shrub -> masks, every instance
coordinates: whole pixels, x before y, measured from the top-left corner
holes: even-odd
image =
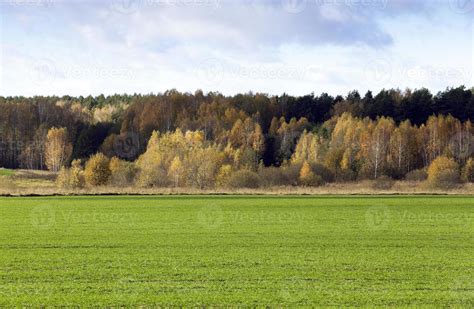
[[[285,165],[281,167],[283,173],[288,185],[297,186],[299,182],[299,177],[302,164],[291,164],[289,165]]]
[[[466,164],[463,170],[463,180],[469,182],[474,182],[474,159],[472,158],[470,158],[466,163]]]
[[[69,169],[62,167],[59,172],[57,176],[56,181],[57,186],[63,188],[67,188],[69,187],[69,183],[70,173]]]
[[[394,180],[400,180],[405,178],[406,176],[403,171],[402,172],[399,168],[392,166],[388,167],[387,167],[385,175],[389,177]]]
[[[428,182],[430,186],[440,188],[450,188],[454,186],[459,183],[460,179],[459,170],[459,166],[454,160],[447,157],[442,156],[435,159],[430,165],[428,169]]]
[[[315,175],[316,175],[320,176],[325,183],[327,183],[334,182],[335,178],[335,176],[333,172],[328,168],[322,164],[316,163],[312,163],[311,166],[311,168]]]
[[[143,187],[167,187],[171,185],[171,182],[168,176],[167,170],[160,165],[153,165],[151,166],[147,166],[141,169],[140,169],[137,182],[138,186]]]
[[[313,173],[310,165],[305,161],[302,166],[300,170],[299,176],[299,180],[303,182],[307,179],[308,179],[314,176],[314,173]]]
[[[355,181],[357,178],[357,173],[351,169],[341,169],[343,170],[338,170],[336,174],[335,179],[338,182],[344,182]]]
[[[83,188],[85,185],[84,173],[82,169],[81,164],[79,160],[74,160],[70,169],[65,168],[61,168],[57,178],[56,182],[59,187],[70,189],[76,189]]]
[[[379,177],[373,182],[372,188],[378,190],[388,190],[392,188],[395,182],[391,177],[384,175],[383,175]]]
[[[90,157],[86,164],[85,170],[84,172],[86,183],[93,186],[99,186],[107,184],[111,175],[109,164],[109,160],[103,153],[99,153]]]
[[[239,160],[239,165],[241,168],[250,170],[255,171],[258,169],[258,164],[259,160],[258,155],[252,148],[245,148],[242,152],[240,157]]]
[[[304,162],[300,170],[299,179],[299,183],[305,186],[318,186],[322,185],[323,181],[322,177],[314,173],[310,165],[306,162]]]
[[[74,160],[71,167],[70,172],[70,178],[71,176],[70,183],[71,187],[76,188],[82,188],[86,185],[85,184],[84,172],[82,168],[81,163],[79,160]]]
[[[260,185],[260,179],[258,174],[254,172],[247,170],[240,170],[233,173],[232,173],[227,182],[227,185],[232,188],[258,188]]]
[[[323,185],[324,183],[323,179],[318,175],[312,174],[311,176],[304,179],[300,180],[300,184],[304,186],[315,187],[317,187]]]
[[[109,184],[116,186],[128,186],[133,183],[137,173],[137,169],[134,163],[122,160],[114,156],[110,161],[109,167],[111,172],[111,175],[109,180]]]
[[[224,164],[224,165],[220,167],[219,171],[216,178],[216,184],[219,186],[225,186],[227,183],[232,173],[232,166],[228,164]]]
[[[417,182],[425,181],[428,177],[427,171],[424,169],[419,169],[408,172],[404,178],[409,181],[419,181]]]
[[[259,171],[259,175],[261,180],[261,184],[266,187],[291,185],[291,183],[288,178],[286,173],[284,172],[284,168],[280,168],[271,166],[273,167],[269,167],[261,168]]]

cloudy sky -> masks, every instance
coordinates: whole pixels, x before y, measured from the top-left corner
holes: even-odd
[[[280,94],[284,92],[296,95],[326,92],[333,94],[345,94],[353,88],[363,92],[369,89],[377,91],[383,88],[415,88],[426,87],[435,92],[450,86],[473,86],[473,34],[474,0],[173,0],[0,0],[1,19],[0,42],[0,95],[90,95],[124,93],[157,93],[171,88],[193,92],[197,89],[233,94],[248,91]]]

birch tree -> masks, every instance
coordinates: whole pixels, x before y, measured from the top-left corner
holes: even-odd
[[[52,127],[48,132],[46,140],[45,152],[46,164],[49,170],[55,172],[59,172],[59,170],[69,162],[72,152],[72,146],[68,139],[68,134],[66,128],[56,128]]]

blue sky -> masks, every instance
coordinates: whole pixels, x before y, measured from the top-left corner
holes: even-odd
[[[245,0],[239,1],[219,0],[0,0],[1,20],[0,42],[1,48],[0,95],[90,95],[124,93],[155,93],[175,88],[181,91],[218,91],[228,95],[248,91],[280,94],[284,92],[296,95],[315,93],[345,94],[354,89],[364,92],[368,90],[378,91],[383,88],[417,88],[426,87],[435,92],[451,86],[473,86],[473,36],[474,0]]]

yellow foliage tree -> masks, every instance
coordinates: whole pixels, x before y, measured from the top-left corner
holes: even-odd
[[[46,142],[45,151],[46,165],[50,171],[57,172],[63,167],[67,164],[70,159],[72,152],[72,144],[68,140],[68,134],[66,128],[56,128],[52,127],[48,132]]]
[[[314,163],[318,162],[320,154],[320,146],[319,137],[315,134],[306,132],[306,129],[301,136],[296,146],[295,151],[292,156],[292,163],[300,163],[305,161]]]
[[[181,180],[183,172],[183,164],[181,160],[178,156],[176,156],[171,163],[168,173],[169,177],[171,177],[174,183],[175,187],[179,187],[181,183]]]
[[[474,182],[474,160],[473,158],[469,158],[463,170],[463,179],[466,181],[470,182]]]
[[[86,164],[84,173],[87,184],[94,186],[106,185],[111,175],[111,171],[109,165],[109,159],[105,156],[101,152],[90,157]]]
[[[307,162],[305,161],[302,166],[300,170],[299,177],[299,181],[302,185],[309,186],[318,186],[322,184],[322,180],[320,176],[314,174],[312,170],[311,165]]]
[[[216,148],[211,146],[206,148],[197,148],[187,154],[183,161],[186,181],[187,184],[201,189],[208,187],[212,187],[215,183],[216,177],[223,160],[223,154]]]
[[[444,156],[440,156],[435,159],[430,165],[428,169],[428,182],[434,187],[439,187],[443,188],[450,187],[458,183],[460,179],[459,169],[459,165],[452,159]]]
[[[111,174],[109,180],[109,184],[121,187],[130,185],[134,182],[137,171],[136,170],[135,163],[122,160],[114,156],[110,161],[109,166]]]
[[[252,134],[252,148],[260,158],[263,154],[265,150],[265,140],[261,126],[258,124],[255,125],[255,130]]]
[[[60,170],[58,176],[56,180],[58,186],[63,188],[72,189],[76,189],[83,188],[85,183],[84,178],[83,171],[79,160],[74,160],[70,169],[63,167]]]
[[[225,186],[227,183],[232,173],[233,169],[231,165],[227,164],[223,165],[220,168],[216,178],[216,184],[219,186]]]

